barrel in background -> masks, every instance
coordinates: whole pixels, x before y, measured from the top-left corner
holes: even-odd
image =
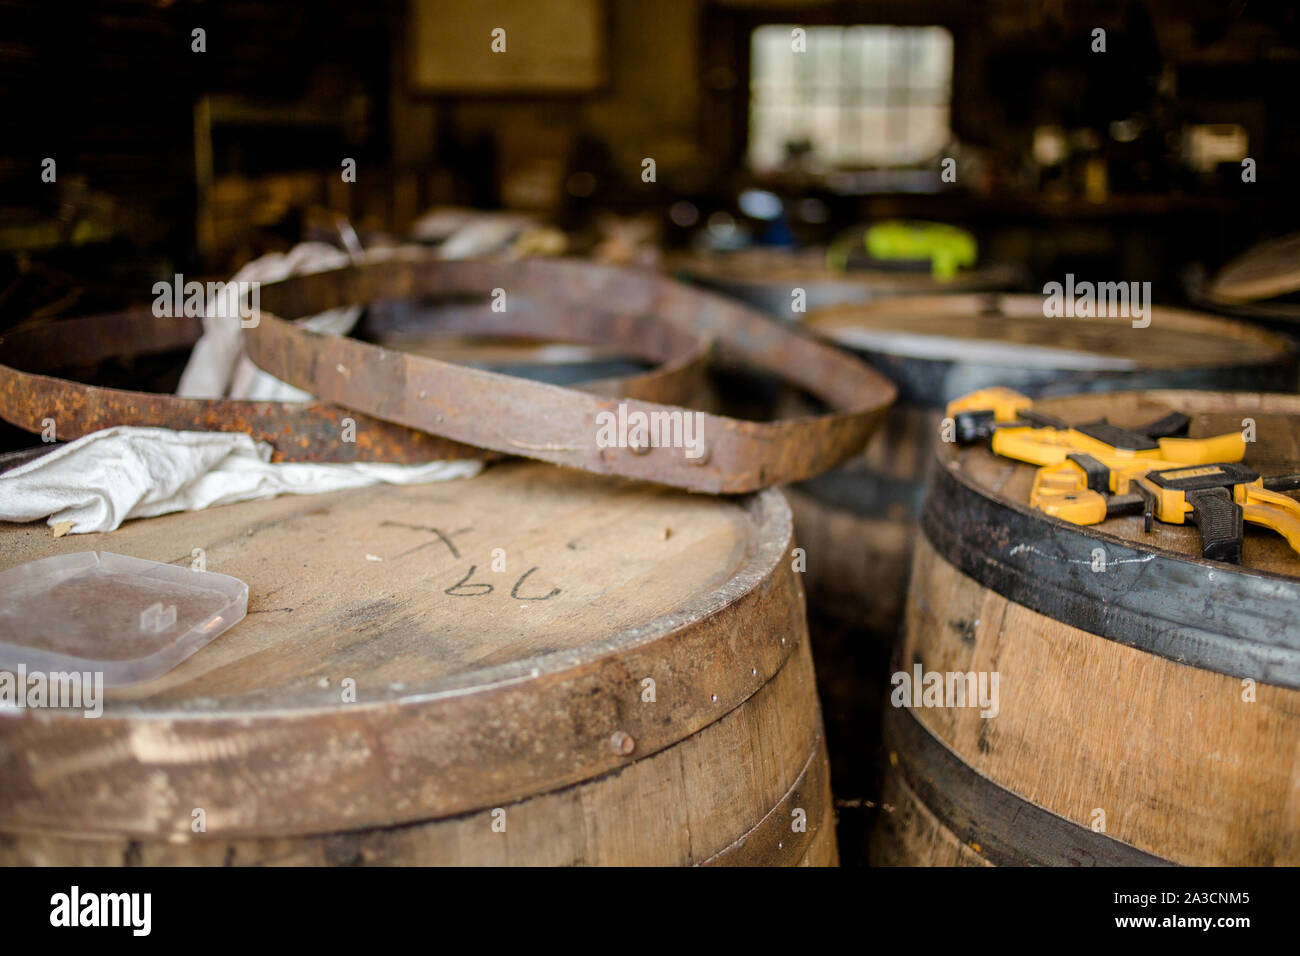
[[[878,864],[1205,865],[1294,865],[1300,862],[1300,820],[1296,768],[1300,730],[1300,559],[1279,535],[1248,524],[1241,566],[1203,560],[1196,528],[1158,523],[1146,534],[1141,515],[1116,518],[1092,528],[1051,520],[1027,506],[1034,469],[979,448],[942,446],[917,545],[904,636],[892,670],[1000,675],[997,714],[987,719],[969,706],[888,707],[885,717],[889,770],[884,794],[893,811],[881,815],[871,859]],[[1191,414],[1193,437],[1237,430],[1248,417],[1257,429],[1244,463],[1265,475],[1300,471],[1300,397],[1155,390],[1044,400],[1035,407],[1071,422],[1107,418],[1118,425],[1139,425],[1173,409]]]
[[[24,713],[0,722],[0,859],[7,863],[828,864],[836,860],[826,756],[799,584],[790,563],[791,519],[779,492],[734,499],[707,498],[533,464],[505,464],[473,480],[274,499],[134,522],[95,540],[94,547],[189,566],[193,549],[202,549],[208,569],[238,576],[251,586],[247,619],[163,677],[144,685],[110,692],[100,719],[62,712]],[[55,539],[40,525],[0,528],[0,561],[5,566],[88,547],[76,535]]]
[[[885,702],[889,656],[902,620],[917,524],[945,402],[977,388],[1005,384],[1031,394],[1154,386],[1294,389],[1297,355],[1288,340],[1238,323],[1174,309],[1155,309],[1150,327],[1136,330],[1128,319],[1044,318],[1041,296],[983,294],[915,297],[827,309],[807,316],[809,329],[856,352],[896,382],[900,395],[863,455],[841,468],[784,490],[794,514],[797,539],[808,555],[805,581],[835,778],[847,788],[836,795],[868,809],[864,814],[841,813],[841,847],[865,846],[877,819],[872,804],[898,804],[894,794],[883,791],[874,754],[882,741],[879,715]]]
[[[828,269],[824,249],[793,250],[770,248],[757,248],[729,252],[697,253],[674,259],[669,266],[676,276],[736,298],[777,317],[793,321],[802,320],[805,313],[842,304],[868,302],[902,296],[999,290],[1015,287],[1020,274],[1008,265],[992,264],[962,270],[948,278],[935,277],[929,270],[886,269],[882,268],[841,271]],[[803,290],[802,308],[798,313],[793,308],[795,288]]]
[[[898,482],[881,482],[873,491],[872,518],[863,519],[862,484],[850,470],[823,475],[814,485],[784,488],[796,520],[797,537],[808,553],[807,574],[810,626],[827,722],[839,807],[840,842],[847,864],[865,864],[865,855],[852,856],[848,848],[864,848],[872,824],[877,783],[873,761],[861,759],[879,743],[876,722],[880,701],[872,691],[889,649],[870,632],[888,630],[901,612],[907,565],[896,557],[906,550],[907,518],[919,510],[921,491],[908,478],[915,465]],[[1018,269],[997,263],[962,269],[943,279],[916,267],[829,269],[826,249],[751,248],[737,251],[688,253],[669,260],[667,267],[676,277],[733,297],[780,319],[801,322],[819,310],[848,303],[869,303],[901,297],[1016,288],[1022,277]],[[729,369],[713,369],[713,394],[706,403],[740,417],[760,419],[812,410],[768,379]],[[880,429],[905,430],[896,411],[891,411]],[[852,582],[845,589],[821,586],[829,580]],[[818,499],[844,504],[836,509],[820,505]],[[859,584],[871,581],[867,601]]]
[[[1247,325],[1180,309],[1154,307],[1149,328],[1135,328],[1127,317],[1046,318],[1041,297],[1008,294],[910,298],[857,306],[841,306],[808,316],[810,330],[854,351],[896,382],[900,396],[860,460],[790,490],[798,537],[809,553],[808,588],[810,605],[827,609],[888,637],[898,630],[915,528],[946,403],[976,389],[999,385],[1036,395],[1152,388],[1240,389],[1294,392],[1297,372],[1296,350],[1288,339]]]

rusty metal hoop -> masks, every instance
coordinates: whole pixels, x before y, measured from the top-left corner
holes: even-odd
[[[407,463],[486,457],[481,449],[319,401],[303,403],[191,398],[94,386],[43,374],[43,370],[93,364],[112,357],[163,353],[192,346],[203,331],[200,318],[157,316],[147,311],[131,311],[65,320],[0,335],[0,417],[18,427],[40,434],[45,420],[55,421],[59,440],[71,440],[107,427],[126,425],[246,433],[273,446],[273,461],[339,462],[360,461]],[[711,345],[706,338],[651,319],[617,321],[596,315],[574,316],[548,311],[517,310],[490,323],[466,313],[448,312],[437,315],[436,331],[584,342],[611,346],[659,365],[641,374],[584,383],[582,388],[657,401],[687,401],[698,386]],[[355,424],[355,441],[340,440],[349,419]]]
[[[267,283],[260,290],[261,305],[245,338],[250,357],[263,369],[330,402],[382,419],[479,447],[601,473],[620,475],[708,493],[744,493],[817,475],[859,453],[896,392],[885,378],[848,354],[780,324],[743,305],[648,272],[574,260],[445,261],[423,251],[409,251],[389,259]],[[505,311],[479,310],[479,316],[508,317],[513,302],[540,302],[550,311],[580,317],[611,316],[622,322],[645,316],[663,317],[678,329],[714,337],[720,357],[774,374],[822,399],[833,411],[822,416],[754,423],[696,411],[703,435],[704,452],[691,458],[681,447],[607,446],[596,439],[611,417],[686,415],[688,411],[632,397],[623,401],[465,367],[308,330],[286,320],[340,306],[396,299],[443,299],[456,297],[493,298]]]

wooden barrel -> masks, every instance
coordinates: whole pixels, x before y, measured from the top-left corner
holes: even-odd
[[[669,269],[679,277],[746,302],[770,314],[793,321],[804,318],[804,313],[840,304],[867,302],[901,296],[1007,289],[1017,284],[1018,272],[1002,264],[961,270],[949,279],[935,278],[930,272],[877,269],[834,271],[827,268],[824,249],[794,250],[759,248],[729,252],[697,253],[670,260]],[[802,310],[795,312],[794,289],[803,289]]]
[[[992,294],[910,298],[823,310],[807,317],[811,330],[854,351],[890,377],[899,388],[899,398],[862,457],[849,465],[788,490],[799,540],[809,556],[806,584],[810,606],[888,636],[898,631],[919,507],[931,472],[930,444],[937,439],[944,404],[977,388],[1002,384],[1032,395],[1156,388],[1295,390],[1297,369],[1295,348],[1286,338],[1240,323],[1179,309],[1154,308],[1149,328],[1134,328],[1129,318],[1045,318],[1041,296]]]
[[[1247,524],[1241,565],[1204,560],[1196,527],[1156,523],[1147,534],[1140,514],[1085,528],[1048,518],[1027,505],[1034,467],[994,456],[987,448],[942,446],[917,545],[903,641],[894,661],[891,704],[884,715],[889,777],[871,858],[879,864],[1296,865],[1300,858],[1300,558],[1278,534]],[[1244,463],[1265,475],[1300,472],[1300,397],[1171,390],[1041,400],[1035,407],[1075,423],[1099,418],[1132,427],[1176,409],[1192,416],[1192,437],[1255,427]],[[969,675],[998,694],[972,706],[947,690],[951,675]],[[907,700],[918,677],[945,693]]]
[[[151,683],[107,692],[102,718],[86,719],[80,711],[26,710],[0,719],[0,862],[54,864],[834,864],[836,858],[827,764],[798,576],[791,567],[791,516],[779,492],[716,499],[526,463],[509,463],[466,481],[279,498],[129,523],[110,535],[53,537],[43,524],[0,527],[0,568],[89,547],[189,566],[198,548],[209,570],[234,575],[250,585],[248,617],[169,673]]]
[[[1260,324],[1293,338],[1300,334],[1300,296],[1294,293],[1262,299],[1227,301],[1212,295],[1212,282],[1202,264],[1195,264],[1185,269],[1183,280],[1185,296],[1197,308],[1210,313]]]

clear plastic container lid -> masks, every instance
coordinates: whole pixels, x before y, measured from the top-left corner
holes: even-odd
[[[87,551],[59,555],[0,571],[0,670],[57,671],[103,672],[104,686],[121,686],[146,681],[164,674],[242,619],[247,612],[248,585],[234,577],[106,552]]]

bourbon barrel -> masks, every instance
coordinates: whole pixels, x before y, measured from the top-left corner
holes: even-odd
[[[1288,339],[1251,326],[1182,309],[1154,307],[1148,327],[1135,329],[1128,317],[1045,317],[1042,296],[989,294],[919,297],[832,308],[808,315],[809,329],[857,353],[894,381],[900,396],[861,457],[844,467],[788,490],[799,539],[808,554],[807,586],[810,606],[878,633],[893,635],[899,627],[917,518],[931,472],[931,444],[938,439],[943,406],[950,400],[977,389],[1001,384],[1031,395],[1155,388],[1296,390],[1297,352]]]
[[[1019,274],[1006,265],[991,265],[962,269],[949,278],[934,277],[931,272],[881,268],[841,271],[828,269],[825,249],[798,250],[758,248],[728,252],[696,253],[673,261],[670,265],[675,274],[687,280],[741,300],[779,318],[795,321],[802,319],[805,313],[841,304],[869,302],[893,297],[1005,289],[1013,287]],[[794,290],[803,291],[797,305]]]
[[[90,548],[189,566],[198,548],[208,570],[236,576],[249,585],[248,617],[168,673],[148,683],[107,691],[102,717],[33,708],[0,717],[0,862],[12,864],[834,864],[836,857],[827,762],[798,576],[791,566],[791,517],[780,492],[716,499],[530,463],[507,463],[464,481],[284,497],[138,521],[104,535],[54,537],[44,525],[0,525],[0,567]]]
[[[1148,533],[1141,515],[1115,517],[1091,527],[1051,519],[1028,505],[1035,467],[994,456],[988,448],[943,445],[921,522],[901,644],[893,664],[891,705],[885,708],[887,780],[871,858],[881,865],[1297,865],[1300,854],[1300,558],[1277,533],[1246,523],[1240,565],[1204,559],[1196,526],[1155,523]],[[1300,472],[1300,397],[1184,391],[1150,391],[1036,401],[1034,408],[1074,423],[1101,419],[1131,428],[1177,410],[1192,416],[1191,437],[1241,430],[1250,438],[1244,463],[1263,476]],[[998,688],[990,708],[945,690],[951,683]],[[928,698],[911,693],[918,677],[945,691]]]

